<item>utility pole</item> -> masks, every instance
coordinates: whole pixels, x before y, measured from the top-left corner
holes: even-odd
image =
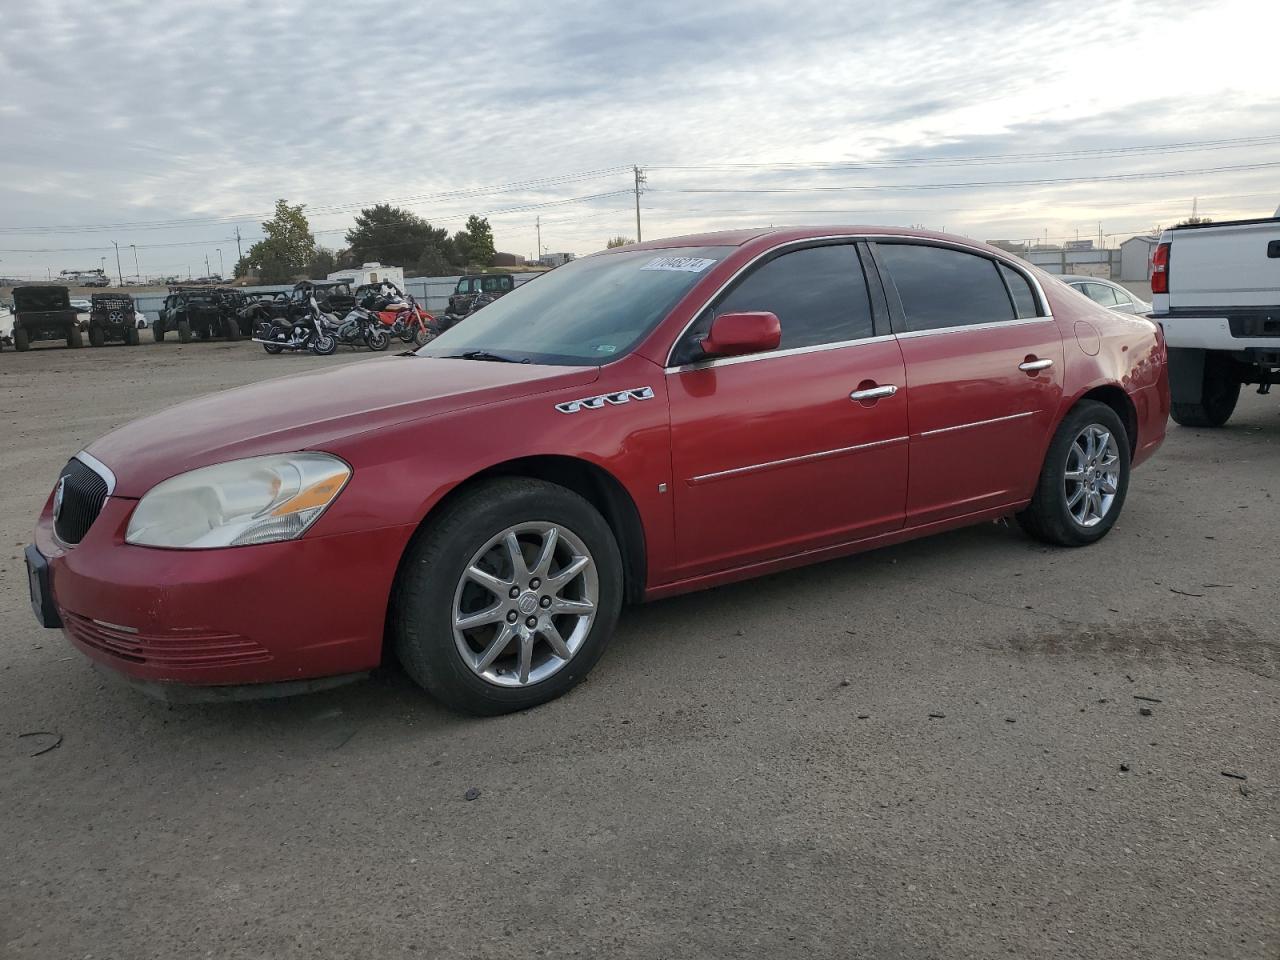
[[[119,247],[117,241],[112,241],[115,248],[115,252],[117,261],[118,275],[119,283],[122,288],[124,285],[123,277],[119,253]]]
[[[211,272],[209,261],[207,254],[204,257],[206,268],[205,276],[208,277]]]
[[[535,262],[540,262],[543,251],[540,236],[540,215],[538,215],[535,220],[535,226],[537,234],[537,238],[535,258]]]
[[[642,242],[641,227],[640,204],[640,196],[643,186],[647,180],[646,176],[638,165],[633,166],[636,222],[636,239],[637,243]]]
[[[241,248],[241,237],[238,224],[235,229],[235,235],[237,246],[238,262],[243,259],[243,256]]]
[[[225,274],[225,266],[221,252],[220,248],[216,248],[216,252],[218,253],[220,265],[220,272],[219,276],[224,278]]]
[[[130,246],[133,251],[135,258],[135,266],[136,274],[139,280],[142,280],[136,245],[130,243]]]

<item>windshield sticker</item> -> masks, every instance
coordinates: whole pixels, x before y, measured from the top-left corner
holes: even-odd
[[[648,262],[641,270],[650,270],[700,273],[718,261],[710,259],[687,257],[657,257]]]
[[[595,352],[603,354],[614,354],[617,350],[617,346],[613,344],[600,344],[595,347]]]

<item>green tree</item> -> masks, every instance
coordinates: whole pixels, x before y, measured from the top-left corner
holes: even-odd
[[[608,240],[606,245],[607,249],[611,249],[633,244],[635,240],[619,235]]]
[[[283,283],[306,275],[316,255],[316,244],[302,205],[290,206],[284,198],[276,201],[274,216],[262,224],[265,237],[251,246],[236,268],[237,277],[255,273],[262,283]]]
[[[454,235],[453,242],[459,257],[459,265],[469,265],[477,267],[487,267],[492,265],[496,252],[492,229],[487,219],[472,214],[467,220],[465,228]]]
[[[335,252],[323,247],[317,247],[308,271],[310,278],[323,278],[339,269],[338,257]]]
[[[437,228],[410,211],[386,204],[379,204],[362,210],[355,220],[353,228],[346,233],[347,248],[356,263],[371,262],[400,265],[412,265],[422,259],[424,252],[430,244],[440,248],[449,240],[448,230]]]
[[[449,249],[449,253],[440,244],[433,242],[426,245],[423,249],[414,267],[418,276],[444,276],[451,275],[454,271],[454,265],[451,260],[449,254],[452,250],[452,241],[446,238]]]

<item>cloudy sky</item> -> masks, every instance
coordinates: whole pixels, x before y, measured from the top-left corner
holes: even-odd
[[[0,276],[43,276],[46,270],[116,264],[111,240],[121,245],[124,274],[134,274],[134,252],[144,274],[196,272],[235,262],[235,228],[250,242],[278,196],[306,204],[320,243],[336,248],[359,206],[388,199],[453,229],[472,211],[490,216],[499,249],[531,255],[539,215],[544,249],[589,253],[615,234],[635,236],[631,165],[644,167],[648,184],[641,200],[644,237],[768,223],[919,223],[985,239],[1107,237],[1111,242],[1191,214],[1192,198],[1214,219],[1271,214],[1280,202],[1280,88],[1274,75],[1279,14],[1267,0],[1036,3],[907,0],[883,4],[801,0],[475,4],[86,0],[4,0],[0,50]]]

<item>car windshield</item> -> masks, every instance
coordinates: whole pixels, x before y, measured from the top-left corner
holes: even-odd
[[[626,354],[659,323],[699,278],[733,248],[719,246],[648,250],[603,254],[576,260],[521,285],[480,310],[417,351],[419,356],[500,359],[567,365],[599,365]]]

